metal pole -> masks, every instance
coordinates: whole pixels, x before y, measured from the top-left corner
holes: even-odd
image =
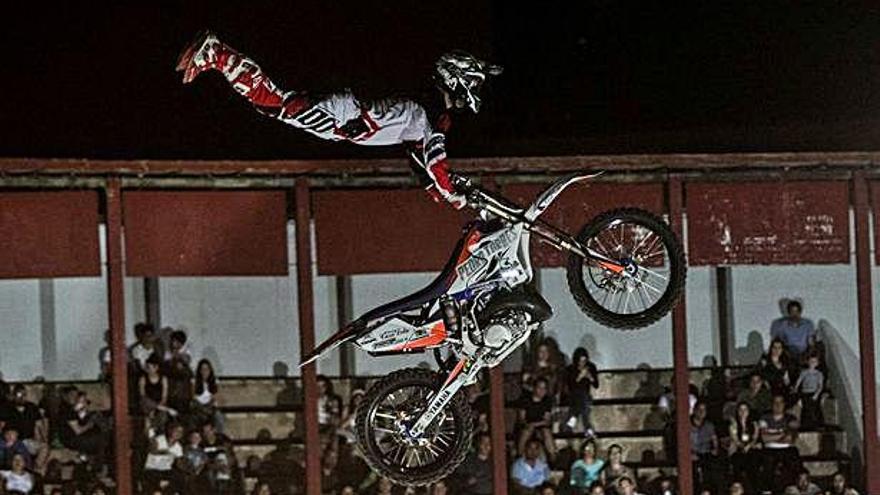
[[[719,357],[719,363],[722,367],[731,365],[731,352],[735,341],[733,333],[734,331],[732,311],[732,275],[730,267],[715,267],[716,281],[716,291],[718,315]]]
[[[307,177],[296,180],[295,189],[295,206],[298,300],[301,357],[306,355],[315,348],[311,240],[311,220],[309,183]],[[321,495],[321,458],[317,411],[318,396],[316,374],[316,366],[314,362],[302,368],[304,404],[306,495]]]
[[[106,235],[107,257],[107,286],[111,352],[112,360],[112,395],[114,422],[114,436],[115,470],[117,487],[116,492],[122,495],[129,495],[133,493],[131,466],[131,441],[132,431],[128,408],[127,353],[125,341],[125,309],[123,280],[124,274],[123,256],[121,188],[119,179],[111,176],[106,183]]]
[[[503,367],[500,365],[490,369],[490,431],[492,447],[493,479],[493,489],[495,495],[508,495],[508,481],[505,414],[504,383]]]
[[[673,334],[675,415],[677,447],[677,466],[679,493],[684,494],[693,494],[693,477],[691,459],[691,450],[689,430],[690,426],[688,389],[689,383],[689,367],[687,347],[686,298],[684,294],[672,312]],[[681,179],[676,177],[670,177],[667,184],[668,201],[670,222],[672,228],[678,237],[683,243],[683,208],[682,201],[683,195]]]
[[[336,287],[337,311],[337,326],[341,328],[352,320],[353,316],[353,306],[351,284],[351,279],[349,275],[338,275],[335,277]],[[345,377],[355,376],[356,372],[356,364],[353,346],[347,343],[340,346],[339,350],[340,364],[340,376]]]
[[[861,361],[862,393],[865,470],[865,493],[880,493],[880,453],[878,442],[876,389],[875,380],[875,352],[871,276],[870,242],[868,184],[862,172],[855,172],[853,180],[855,211],[855,230],[859,339]]]

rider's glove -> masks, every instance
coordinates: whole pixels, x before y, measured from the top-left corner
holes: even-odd
[[[467,204],[466,196],[456,193],[449,193],[445,194],[434,184],[432,184],[426,188],[426,191],[435,202],[447,201],[456,209],[463,209]]]

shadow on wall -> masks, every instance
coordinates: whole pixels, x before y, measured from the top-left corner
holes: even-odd
[[[837,372],[831,373],[829,388],[833,391],[838,407],[838,416],[840,425],[844,430],[846,434],[842,450],[848,450],[852,460],[852,473],[863,473],[865,468],[863,464],[861,447],[863,435],[860,419],[862,415],[861,408],[861,381],[860,356],[831,323],[821,318],[818,324],[819,337],[826,343],[826,358],[828,367]]]
[[[748,334],[746,346],[735,348],[731,357],[734,365],[751,365],[757,363],[763,354],[767,346],[765,346],[762,333],[754,329]]]
[[[219,376],[223,376],[224,370],[219,354],[216,349],[212,346],[206,346],[202,352],[202,357],[211,361],[215,371],[215,375]]]

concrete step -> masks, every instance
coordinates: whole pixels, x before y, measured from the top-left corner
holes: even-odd
[[[224,426],[226,434],[235,439],[258,438],[268,437],[274,439],[286,438],[290,433],[301,434],[304,429],[302,413],[294,412],[224,412]]]

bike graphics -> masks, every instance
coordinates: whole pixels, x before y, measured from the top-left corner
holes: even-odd
[[[553,315],[550,305],[530,287],[533,275],[529,249],[532,235],[568,254],[567,276],[570,292],[584,313],[601,324],[620,329],[642,328],[668,314],[684,287],[686,271],[683,249],[668,225],[656,215],[639,209],[627,208],[601,213],[573,236],[544,222],[539,217],[567,187],[595,175],[575,175],[558,180],[539,195],[532,204],[524,209],[457,176],[452,177],[458,190],[467,194],[468,205],[478,211],[478,218],[469,224],[441,274],[423,290],[367,312],[321,345],[303,361],[303,365],[348,341],[375,356],[433,350],[441,371],[405,369],[390,374],[371,387],[357,411],[356,430],[359,445],[368,464],[380,474],[404,485],[424,485],[446,477],[466,458],[474,426],[467,402],[458,390],[476,381],[480,369],[495,367],[528,338],[532,330]]]

